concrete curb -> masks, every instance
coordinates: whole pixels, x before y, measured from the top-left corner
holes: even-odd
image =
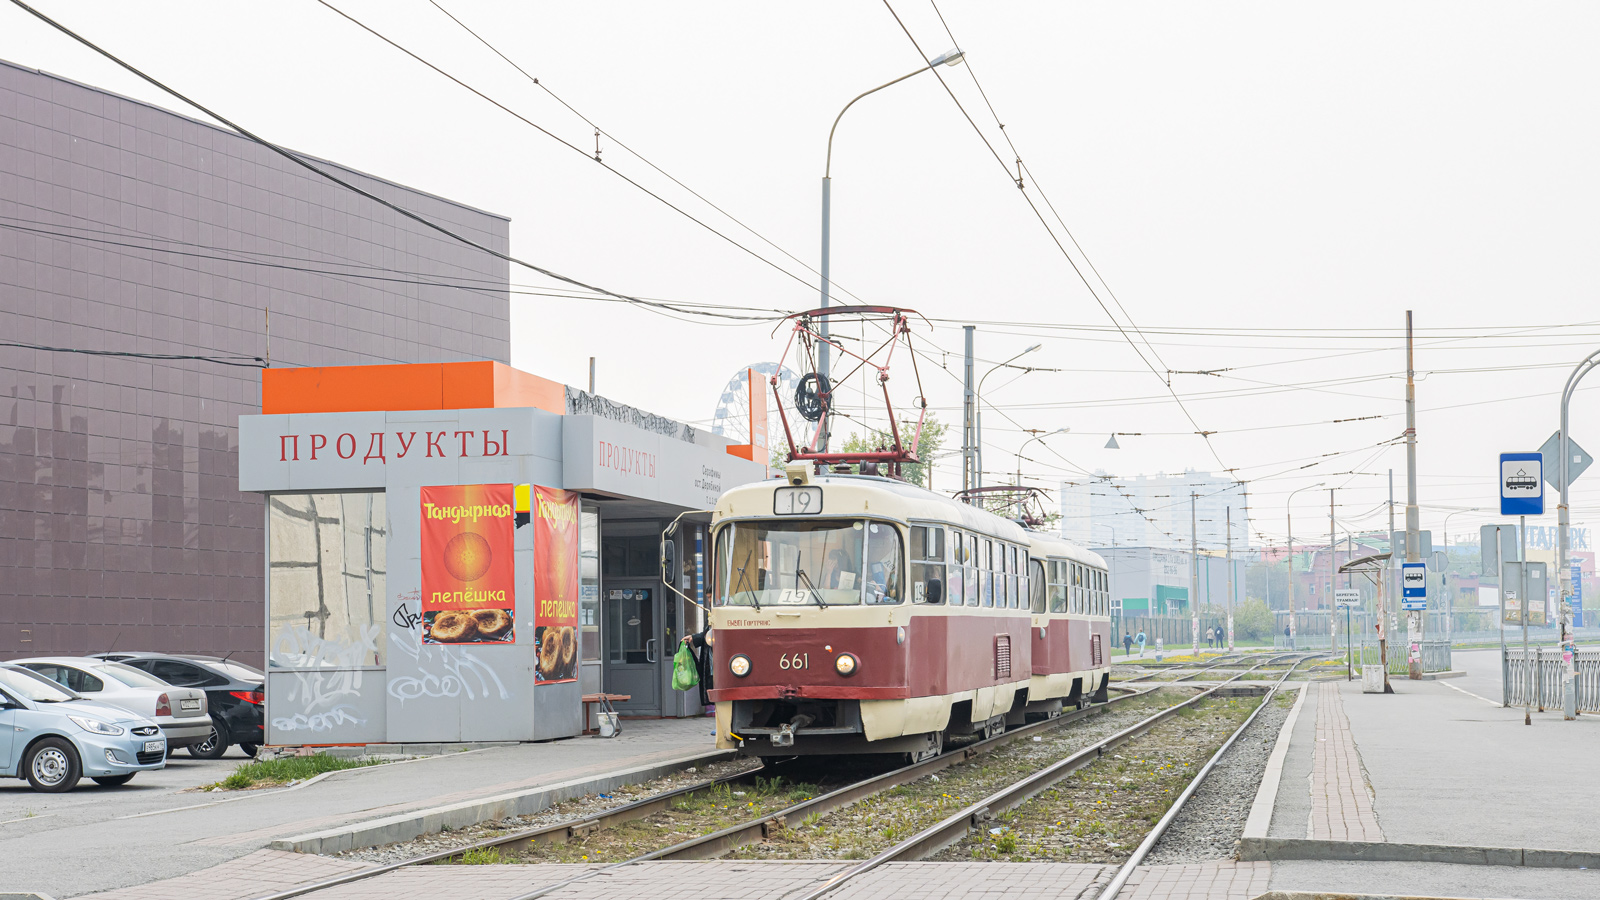
[[[1421,680],[1434,680],[1464,677],[1469,673],[1463,670],[1448,670],[1448,671],[1425,673],[1421,676]]]
[[[727,759],[737,754],[733,749],[693,754],[661,762],[578,779],[361,822],[322,831],[275,839],[267,846],[271,849],[305,853],[328,854],[410,840],[425,834],[439,832],[445,828],[462,829],[487,821],[536,813],[562,801],[654,779],[694,765]]]
[[[1252,900],[1470,900],[1462,897],[1415,897],[1409,894],[1404,895],[1392,894],[1350,894],[1341,890],[1267,890],[1266,894],[1258,894]]]
[[[1292,738],[1292,734],[1309,689],[1309,684],[1301,684],[1297,698],[1281,728],[1263,774],[1263,778],[1251,807],[1243,833],[1243,839],[1265,838],[1268,834],[1275,805],[1283,768]]]
[[[1600,868],[1600,852],[1470,846],[1251,837],[1245,837],[1240,842],[1239,857],[1241,861],[1325,860],[1332,861],[1389,862],[1423,862],[1455,864],[1544,868]]]
[[[1436,896],[1427,896],[1375,894],[1339,892],[1301,891],[1285,891],[1273,890],[1256,896],[1253,900],[1469,900],[1469,898],[1456,898]]]

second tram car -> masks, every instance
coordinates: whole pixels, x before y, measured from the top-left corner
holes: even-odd
[[[1105,564],[1098,555],[1057,537],[1027,531],[1011,521],[898,480],[868,475],[814,474],[809,463],[793,463],[784,478],[735,488],[720,497],[713,515],[711,628],[718,746],[763,755],[904,753],[919,759],[942,751],[945,735],[1000,732],[1009,723],[1058,714],[1063,706],[1104,699],[1109,678],[1109,595]]]

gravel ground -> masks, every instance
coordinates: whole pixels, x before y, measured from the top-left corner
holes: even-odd
[[[369,848],[363,848],[333,854],[337,858],[383,864],[398,862],[426,854],[465,846],[507,833],[541,827],[567,821],[579,821],[600,812],[700,782],[760,767],[760,760],[735,759],[687,769],[641,784],[625,786],[609,794],[592,794],[556,805],[538,813],[483,823],[465,829],[429,834],[410,841]]]
[[[1271,705],[1262,711],[1208,775],[1145,860],[1146,865],[1181,864],[1232,858],[1246,822],[1278,734],[1297,693],[1281,692]]]

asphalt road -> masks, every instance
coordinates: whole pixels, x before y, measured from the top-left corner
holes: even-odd
[[[0,826],[16,820],[49,816],[61,822],[69,822],[81,816],[81,821],[98,821],[110,816],[130,815],[151,809],[174,805],[174,796],[185,790],[221,780],[250,758],[236,748],[231,748],[222,759],[210,761],[191,758],[182,750],[162,770],[138,773],[127,785],[114,788],[103,787],[85,777],[76,789],[66,794],[37,793],[22,779],[0,778]]]

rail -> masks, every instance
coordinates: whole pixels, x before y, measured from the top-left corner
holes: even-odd
[[[662,859],[709,859],[744,845],[762,840],[775,830],[813,814],[823,814],[872,795],[914,781],[948,767],[1050,729],[1099,714],[1117,704],[1158,688],[1152,687],[1004,732],[997,736],[955,748],[936,757],[869,778],[751,820],[536,889],[513,900],[532,900],[608,871],[633,864]],[[287,900],[363,880],[411,866],[440,862],[480,849],[525,847],[535,843],[552,843],[580,837],[589,832],[651,815],[684,796],[721,784],[747,779],[762,772],[745,771],[651,796],[586,818],[499,835],[489,839],[364,869],[260,897],[253,900]]]
[[[838,874],[812,890],[797,896],[793,900],[815,900],[837,889],[850,881],[887,863],[923,859],[958,841],[996,815],[1025,802],[1079,769],[1099,759],[1110,750],[1147,732],[1187,708],[1199,703],[1243,676],[1242,672],[1183,702],[1170,707],[1083,750],[1079,751],[988,796],[869,859]],[[1250,666],[1246,671],[1252,671],[1267,664],[1265,659]],[[1292,666],[1283,677],[1293,671]]]

